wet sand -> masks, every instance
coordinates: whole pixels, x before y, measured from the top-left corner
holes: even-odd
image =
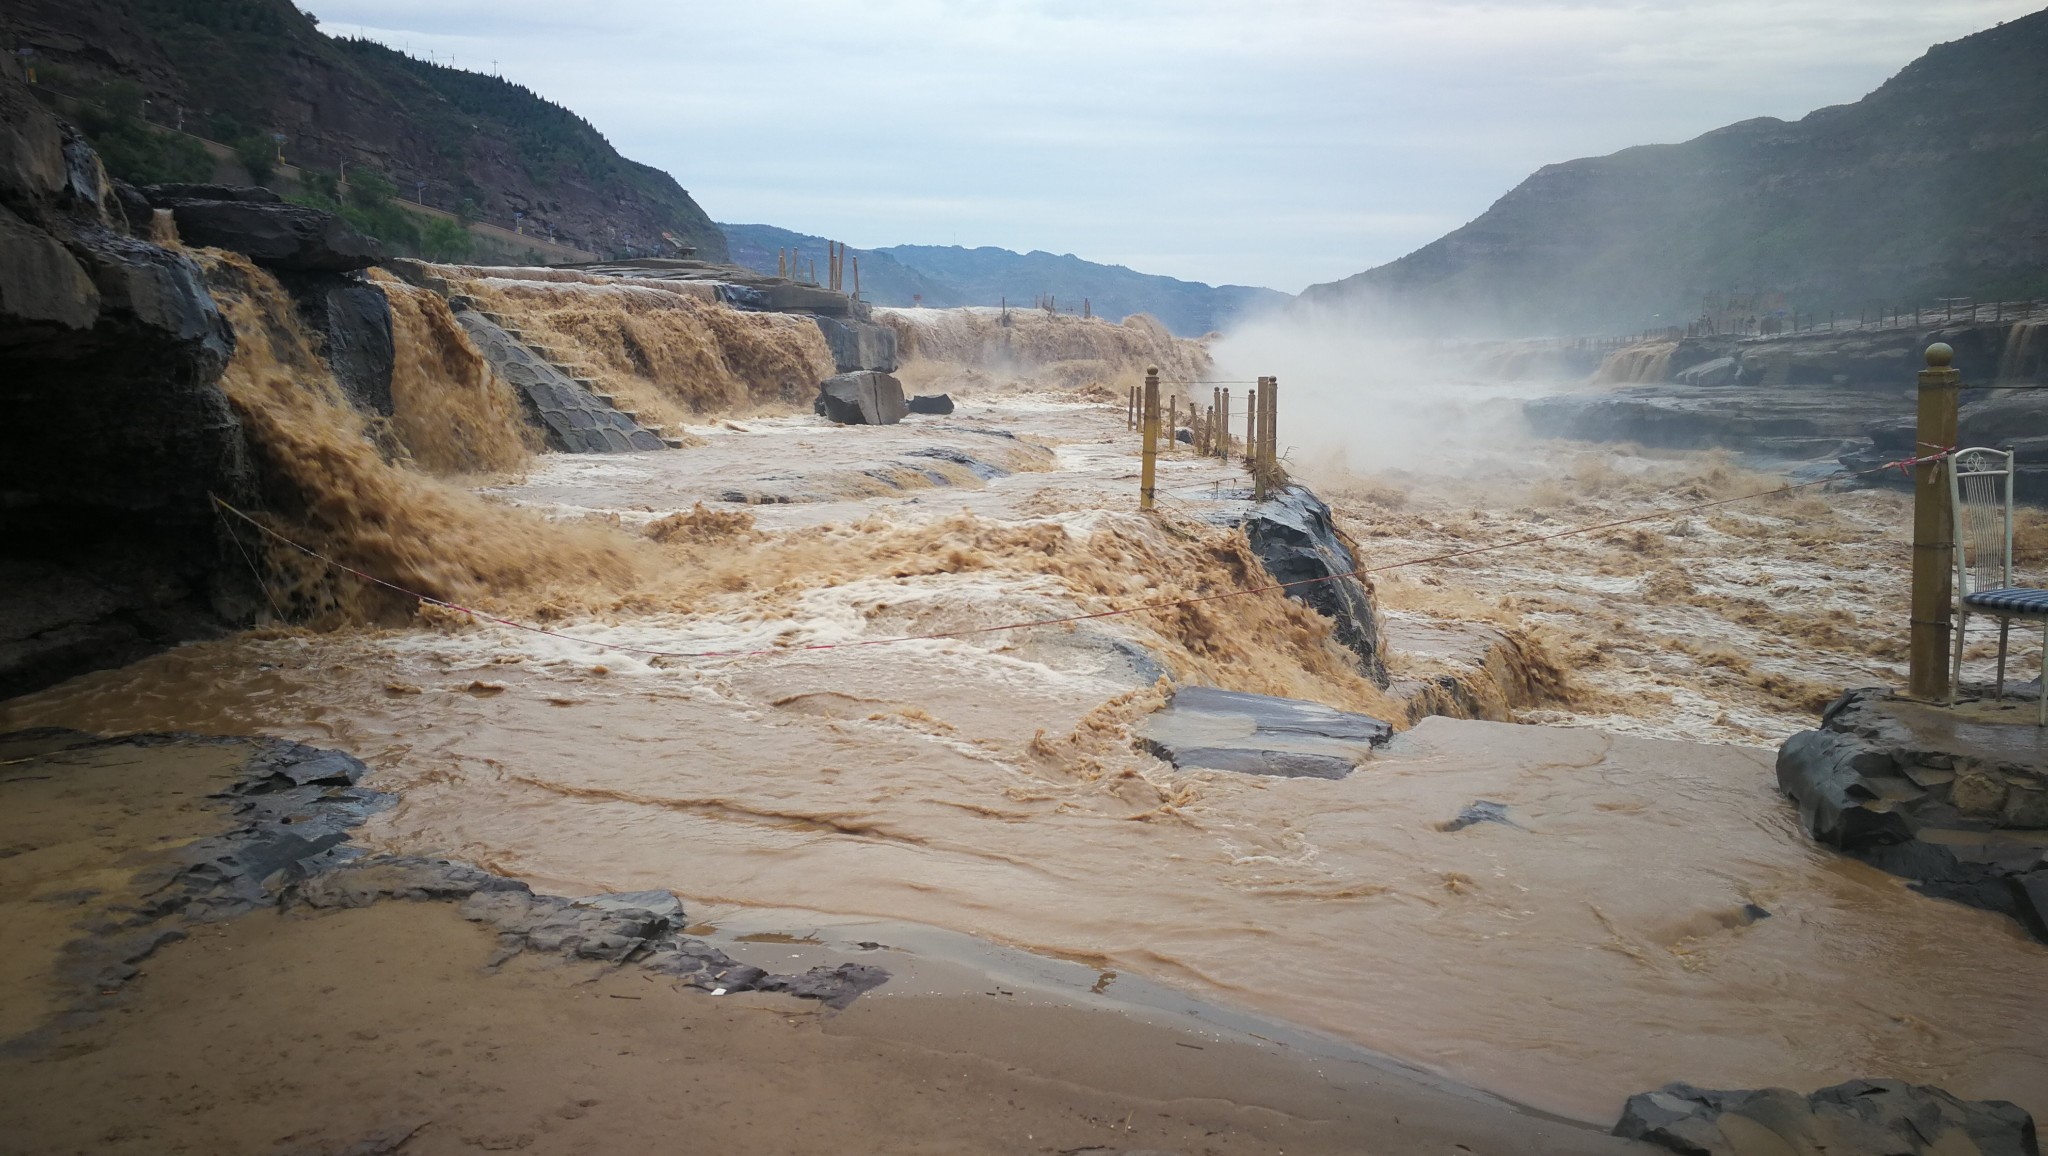
[[[1146,1149],[1209,1153],[1610,1153],[1636,1146],[1400,1073],[1384,1063],[1247,1021],[1225,1028],[1171,997],[1143,1006],[1066,988],[1054,960],[949,958],[944,935],[900,927],[867,956],[898,975],[842,1012],[771,994],[716,997],[635,970],[517,958],[487,973],[496,938],[445,903],[392,901],[330,914],[259,912],[190,929],[190,938],[162,947],[126,985],[102,993],[84,990],[56,964],[76,922],[137,898],[171,847],[229,825],[206,793],[227,783],[244,752],[212,745],[109,746],[39,757],[19,745],[0,749],[0,881],[13,940],[0,993],[0,1022],[16,1042],[0,1051],[0,1153],[618,1152],[663,1149],[685,1136],[693,1149],[795,1153],[1044,1153]],[[729,946],[769,964],[821,950],[813,936],[728,931]],[[98,1014],[18,1039],[81,1000]]]

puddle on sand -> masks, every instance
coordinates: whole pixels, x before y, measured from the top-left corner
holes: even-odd
[[[1180,774],[1122,748],[1115,722],[1086,758],[1037,753],[1038,731],[1058,742],[1136,678],[1073,635],[802,653],[664,669],[590,653],[502,633],[366,632],[199,644],[0,706],[0,726],[270,733],[350,749],[373,763],[375,786],[404,793],[362,836],[382,849],[455,855],[565,894],[669,887],[727,932],[754,932],[706,906],[797,908],[931,925],[1088,963],[1088,971],[1162,981],[1207,999],[1310,1026],[1536,1107],[1587,1120],[1610,1121],[1626,1095],[1678,1078],[1710,1086],[1811,1088],[1859,1076],[1890,1076],[2013,1101],[2048,1116],[2048,953],[1998,917],[1917,896],[1895,879],[1811,847],[1773,786],[1769,751],[1430,719],[1343,782]],[[1099,493],[1094,480],[1054,471],[1008,477],[946,499],[992,518],[1030,517]],[[588,631],[625,641],[717,625],[620,613]],[[1017,617],[1001,589],[946,575],[964,591],[960,621]],[[1441,830],[1480,799],[1510,821]],[[831,627],[852,639],[878,627],[849,615]],[[764,527],[817,514],[762,507]]]

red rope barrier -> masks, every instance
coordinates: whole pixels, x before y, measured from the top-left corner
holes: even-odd
[[[602,649],[659,658],[740,658],[799,652],[860,648],[920,641],[941,641],[1034,628],[1064,625],[1182,607],[1378,574],[1408,567],[1431,564],[1594,533],[1796,491],[1840,479],[1829,477],[1728,498],[1493,544],[1311,578],[1237,589],[1204,596],[1162,601],[1092,613],[943,632],[844,642],[722,651],[666,651],[586,639],[509,619],[411,590],[342,563],[281,534],[214,495],[209,495],[219,506],[279,542],[358,579],[435,606],[521,631]],[[1956,451],[1951,447],[1932,454],[1894,462],[1844,476],[1861,477],[1946,459]]]

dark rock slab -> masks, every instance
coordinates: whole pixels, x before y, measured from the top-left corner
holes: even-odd
[[[906,401],[906,411],[910,413],[932,415],[951,415],[955,409],[955,404],[949,394],[913,396]]]
[[[336,214],[297,205],[245,200],[170,199],[158,206],[170,209],[182,240],[189,244],[226,249],[244,254],[260,265],[283,270],[338,272],[358,270],[376,263],[382,255],[378,245]]]
[[[1277,582],[1292,583],[1286,594],[1334,620],[1337,639],[1357,656],[1360,671],[1383,688],[1389,681],[1381,651],[1381,630],[1376,600],[1370,585],[1351,574],[1360,567],[1351,547],[1334,527],[1328,506],[1304,485],[1289,485],[1273,498],[1252,508],[1242,523],[1252,549]]]
[[[1966,1101],[1934,1087],[1889,1080],[1855,1080],[1804,1096],[1785,1088],[1734,1091],[1706,1090],[1680,1083],[1630,1097],[1613,1134],[1650,1143],[1690,1156],[1760,1156],[1790,1153],[1799,1156],[1964,1156],[2040,1156],[2034,1121],[2028,1113],[2007,1101]]]
[[[389,299],[374,285],[354,274],[283,273],[278,278],[290,293],[305,325],[321,335],[320,350],[342,389],[360,409],[389,417],[393,412],[391,385],[396,353]]]
[[[271,189],[259,186],[243,186],[203,183],[168,182],[145,186],[140,191],[153,207],[170,208],[181,201],[204,200],[262,204],[282,204],[284,199]]]
[[[1446,832],[1455,832],[1480,823],[1497,823],[1512,827],[1518,826],[1508,817],[1508,807],[1504,804],[1489,800],[1479,800],[1461,810],[1455,818],[1439,825],[1439,829]]]
[[[1145,750],[1181,769],[1208,769],[1284,777],[1344,778],[1392,736],[1392,727],[1383,721],[1309,702],[1202,687],[1179,688],[1169,705],[1146,720],[1139,732]]]
[[[814,319],[834,356],[836,371],[840,373],[871,371],[894,373],[898,367],[898,339],[894,330],[883,325],[853,317],[837,317],[818,315]]]
[[[814,406],[815,412],[838,424],[849,425],[882,425],[899,423],[907,412],[901,383],[890,374],[878,372],[840,373],[821,382]]]
[[[501,944],[493,966],[528,952],[569,960],[638,966],[712,992],[775,991],[840,1007],[890,978],[886,969],[856,964],[818,967],[799,975],[778,974],[736,961],[705,942],[682,935],[686,910],[670,891],[611,893],[575,898],[537,895],[526,885],[453,860],[412,857],[370,856],[346,862],[294,886],[285,902],[313,909],[356,908],[387,900],[460,902],[462,917],[497,930]]]
[[[0,324],[9,329],[33,327],[52,334],[89,329],[101,311],[98,292],[89,274],[56,238],[0,205]]]
[[[1793,735],[1780,749],[1776,765],[1780,787],[1796,801],[1803,826],[1820,842],[1910,880],[1923,893],[2010,915],[2048,943],[2048,735],[2033,725],[2030,710],[2024,722],[1991,722],[1939,707],[1893,699],[1882,689],[1849,691],[1823,713],[1821,727]]]
[[[935,447],[909,451],[909,456],[941,460],[965,467],[984,481],[1009,476],[1010,471],[972,456],[964,451],[948,447]]]
[[[184,939],[191,924],[213,922],[275,905],[296,885],[350,860],[357,852],[346,846],[349,830],[396,799],[356,784],[367,768],[351,756],[279,740],[210,738],[186,735],[132,735],[109,739],[55,730],[0,736],[12,751],[36,754],[121,746],[212,745],[243,748],[248,754],[236,778],[212,798],[234,818],[228,831],[167,851],[131,878],[132,895],[112,907],[103,902],[80,925],[91,933],[65,946],[58,972],[77,988],[80,1000],[71,1015],[87,1015],[93,1003],[116,993],[159,948]],[[88,906],[95,892],[70,897],[79,906]]]
[[[141,902],[103,912],[86,926],[91,934],[68,945],[62,970],[90,1001],[107,995],[138,973],[140,964],[161,947],[185,939],[190,924],[213,922],[265,908],[320,910],[363,908],[382,901],[457,902],[464,918],[492,926],[501,935],[497,964],[528,951],[570,960],[638,965],[711,991],[776,991],[841,1007],[889,978],[887,970],[865,965],[820,966],[798,975],[779,974],[737,962],[706,942],[684,937],[684,905],[669,891],[645,891],[568,898],[536,894],[525,884],[452,859],[366,854],[349,843],[349,831],[397,798],[358,785],[368,768],[352,755],[280,740],[149,734],[106,739],[55,727],[0,735],[16,756],[96,747],[195,744],[247,747],[248,757],[235,779],[213,797],[236,818],[232,829],[171,852],[135,877]],[[27,1036],[9,1046],[37,1043]]]

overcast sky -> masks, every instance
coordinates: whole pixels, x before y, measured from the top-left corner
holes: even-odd
[[[870,247],[909,242],[1043,249],[1211,283],[1262,284],[1292,292],[1391,260],[1471,219],[1538,166],[1642,143],[1679,141],[1730,122],[1766,115],[1790,119],[1862,96],[1930,46],[2039,9],[2039,0],[865,0],[609,0],[301,0],[331,34],[361,34],[470,70],[495,71],[583,114],[627,156],[670,171],[718,221],[770,223]]]

